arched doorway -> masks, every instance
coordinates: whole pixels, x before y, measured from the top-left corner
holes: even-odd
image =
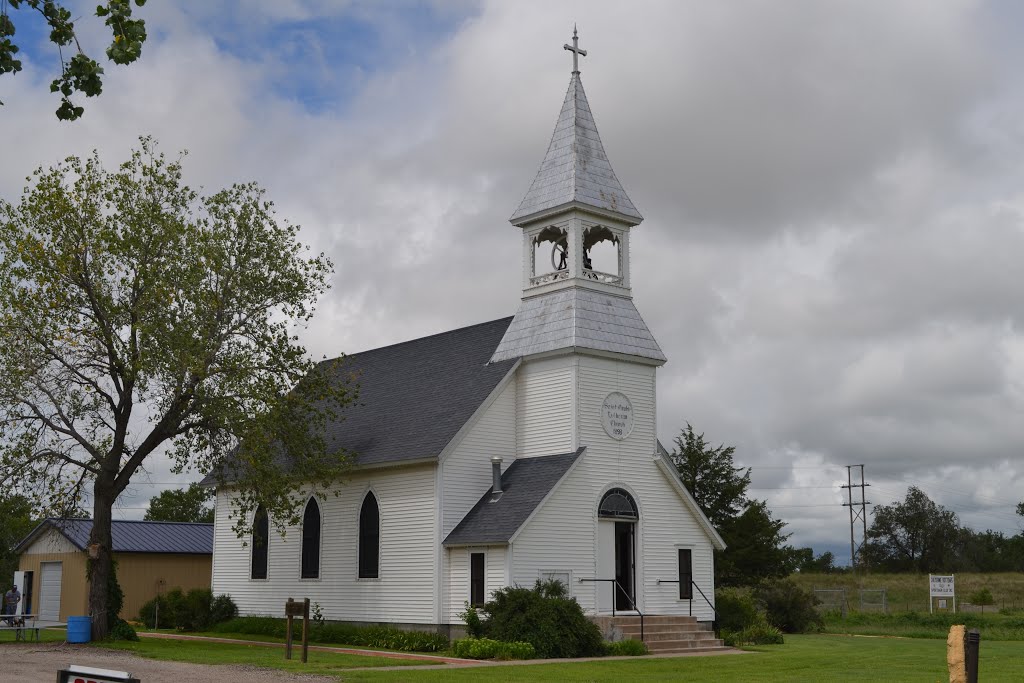
[[[607,581],[600,582],[605,587],[599,594],[599,609],[616,611],[635,609],[636,561],[636,524],[639,518],[637,505],[630,493],[620,488],[613,488],[605,493],[598,508],[599,536],[599,569],[602,579],[615,579],[614,583]]]

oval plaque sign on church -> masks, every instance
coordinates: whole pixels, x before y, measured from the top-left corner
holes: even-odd
[[[605,432],[614,439],[623,440],[628,437],[633,428],[634,421],[632,404],[626,395],[620,392],[611,392],[604,400],[602,408],[602,421]]]

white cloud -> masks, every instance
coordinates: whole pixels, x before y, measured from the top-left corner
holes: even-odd
[[[275,15],[252,10],[252,21],[273,22],[354,11],[385,29],[401,56],[392,67],[359,74],[357,95],[337,110],[311,109],[274,93],[273,80],[300,67],[273,46],[254,45],[251,58],[228,55],[218,44],[216,27],[249,20],[209,5],[155,8],[144,59],[130,68],[111,68],[104,96],[88,103],[86,118],[73,126],[53,121],[54,98],[45,91],[49,76],[32,70],[0,80],[6,148],[0,170],[0,196],[14,200],[30,168],[97,147],[110,164],[122,159],[139,133],[155,133],[168,153],[188,147],[187,179],[210,189],[253,178],[267,187],[281,215],[304,225],[303,237],[337,262],[335,284],[303,338],[316,355],[363,349],[514,313],[519,293],[519,233],[506,222],[543,157],[568,80],[570,59],[561,49],[575,20],[588,53],[581,65],[589,99],[613,166],[646,220],[632,239],[635,302],[670,359],[659,375],[661,438],[667,443],[687,419],[712,440],[736,445],[739,460],[754,467],[757,495],[777,504],[797,543],[843,544],[849,522],[832,486],[848,464],[863,462],[886,503],[916,483],[977,526],[1014,530],[1011,502],[1024,481],[1020,467],[1024,375],[1017,265],[1024,253],[1021,195],[1024,93],[1003,39],[992,38],[994,8],[969,2],[752,3],[488,3],[468,9],[445,40],[403,44],[417,26],[401,12],[308,3],[268,3]],[[319,62],[307,66],[329,80],[352,65]],[[837,509],[783,507],[812,495]]]

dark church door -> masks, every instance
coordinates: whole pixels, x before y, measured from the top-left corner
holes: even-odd
[[[635,550],[634,536],[635,522],[615,522],[615,577],[616,581],[614,597],[616,610],[635,610],[634,602],[635,588],[634,582]]]

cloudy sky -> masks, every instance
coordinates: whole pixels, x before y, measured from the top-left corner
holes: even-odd
[[[57,123],[49,87],[57,58],[40,28],[15,13],[25,70],[0,78],[0,197],[15,201],[31,169],[97,148],[111,166],[123,160],[140,134],[154,134],[168,153],[187,148],[186,181],[213,190],[243,179],[264,184],[282,216],[303,225],[303,238],[336,261],[334,285],[302,339],[316,356],[356,351],[513,314],[520,294],[520,232],[507,223],[543,158],[569,79],[572,57],[561,48],[579,24],[582,78],[606,149],[624,187],[646,219],[631,239],[634,300],[670,360],[659,372],[659,435],[667,445],[688,421],[714,441],[737,446],[737,462],[753,467],[753,492],[789,523],[793,543],[848,556],[848,512],[841,505],[847,464],[865,464],[869,501],[889,504],[916,484],[971,526],[1018,533],[1022,521],[1012,510],[1024,494],[1024,316],[1019,263],[1024,256],[1024,8],[1013,2],[564,2],[342,2],[287,0],[219,4],[197,0],[144,6],[150,36],[140,62],[128,68],[108,64],[104,95],[88,101],[83,121]],[[139,518],[146,500],[176,479],[155,462],[117,514]],[[90,14],[94,1],[76,7],[84,48],[102,56],[103,28]]]

